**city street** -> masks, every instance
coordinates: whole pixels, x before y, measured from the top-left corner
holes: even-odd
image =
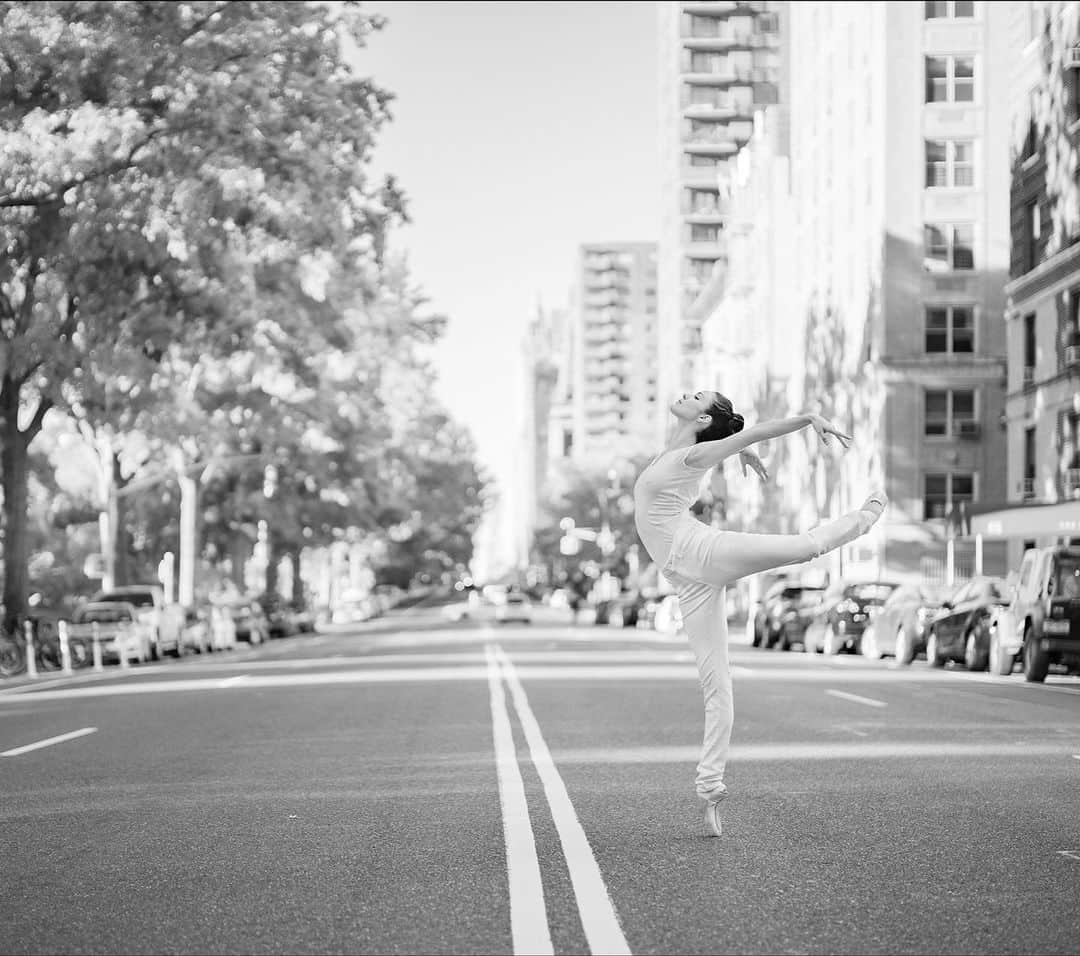
[[[407,613],[211,657],[22,684],[0,690],[0,783],[3,842],[1,952],[210,953],[1072,953],[1080,936],[1080,681],[1053,674],[1044,686],[947,669],[753,649],[734,634],[736,720],[723,839],[708,838],[692,783],[702,717],[695,669],[684,640],[648,631],[574,626],[550,616],[528,627],[477,621],[446,625],[436,612]]]

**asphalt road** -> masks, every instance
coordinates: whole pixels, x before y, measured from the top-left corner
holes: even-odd
[[[1075,953],[1080,937],[1080,680],[1053,675],[1044,686],[950,670],[733,647],[737,714],[723,839],[708,838],[692,785],[702,715],[695,671],[684,642],[646,632],[545,623],[500,627],[484,622],[447,626],[421,612],[226,654],[0,688],[1,953]]]

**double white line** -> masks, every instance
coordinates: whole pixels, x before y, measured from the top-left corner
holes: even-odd
[[[631,953],[592,850],[511,661],[498,645],[487,645],[486,654],[497,769],[507,857],[513,949],[515,954],[554,954],[546,912],[542,880],[520,767],[517,758],[503,684],[507,685],[533,761],[539,775],[563,849],[586,939],[592,954],[627,954]]]

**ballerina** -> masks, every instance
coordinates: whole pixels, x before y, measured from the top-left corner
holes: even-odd
[[[734,712],[729,664],[725,587],[748,575],[808,561],[845,544],[866,533],[881,516],[888,501],[883,491],[872,493],[858,509],[801,534],[758,534],[726,531],[705,526],[689,510],[706,471],[739,453],[744,475],[748,466],[765,481],[768,472],[748,446],[812,427],[826,446],[834,436],[845,450],[852,440],[819,415],[806,414],[759,424],[744,430],[744,421],[726,397],[714,391],[703,391],[683,396],[670,407],[677,422],[666,448],[641,472],[634,487],[635,521],[639,537],[654,562],[677,590],[683,625],[695,656],[704,697],[705,727],[702,754],[697,767],[696,792],[705,803],[706,820],[714,836],[722,833],[719,804],[729,794],[723,780],[729,750]]]

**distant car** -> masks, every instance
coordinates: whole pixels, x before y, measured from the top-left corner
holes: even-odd
[[[950,592],[944,586],[922,583],[908,583],[900,586],[892,593],[865,628],[860,648],[864,656],[875,659],[887,656],[895,657],[899,663],[910,663],[918,653],[925,651],[927,625]]]
[[[150,626],[152,637],[151,657],[158,659],[166,653],[172,653],[179,657],[185,652],[181,637],[181,631],[184,625],[184,609],[179,605],[166,603],[163,589],[159,584],[119,586],[98,592],[90,598],[90,602],[125,602],[137,607],[139,618]]]
[[[605,625],[618,628],[627,627],[636,627],[644,601],[639,592],[635,591],[624,591],[616,597],[596,602],[594,624],[600,626]]]
[[[258,601],[254,600],[244,600],[231,603],[229,609],[234,623],[236,640],[243,641],[255,646],[269,640],[269,622]]]
[[[988,664],[990,635],[989,626],[994,610],[1008,604],[1008,591],[1005,581],[1001,578],[977,576],[956,589],[929,623],[926,652],[927,661],[931,667],[941,667],[950,661],[963,661],[970,671],[986,670]]]
[[[772,584],[767,590],[757,605],[754,616],[752,645],[756,647],[768,646],[769,634],[769,609],[778,597],[789,584],[788,580],[783,579]]]
[[[496,605],[495,614],[495,620],[500,623],[518,622],[532,624],[532,601],[523,591],[511,589],[506,594],[504,599]]]
[[[193,607],[185,609],[185,618],[181,633],[181,640],[184,650],[192,650],[198,653],[209,653],[215,649],[212,637],[210,624],[209,615]]]
[[[795,644],[804,644],[806,630],[815,608],[820,604],[825,591],[824,587],[787,584],[766,604],[765,639],[763,647],[775,647],[784,652]]]
[[[820,604],[815,609],[805,629],[804,650],[808,652],[822,652],[833,655],[843,652],[860,653],[862,635],[870,619],[877,614],[893,591],[899,586],[896,582],[878,582],[839,583],[830,587],[823,596]]]
[[[95,635],[99,645],[103,661],[113,658],[123,661],[135,660],[141,663],[150,659],[152,654],[153,637],[149,622],[141,615],[138,608],[129,602],[103,601],[86,603],[75,610],[69,630],[69,640],[82,643],[91,656]]]

